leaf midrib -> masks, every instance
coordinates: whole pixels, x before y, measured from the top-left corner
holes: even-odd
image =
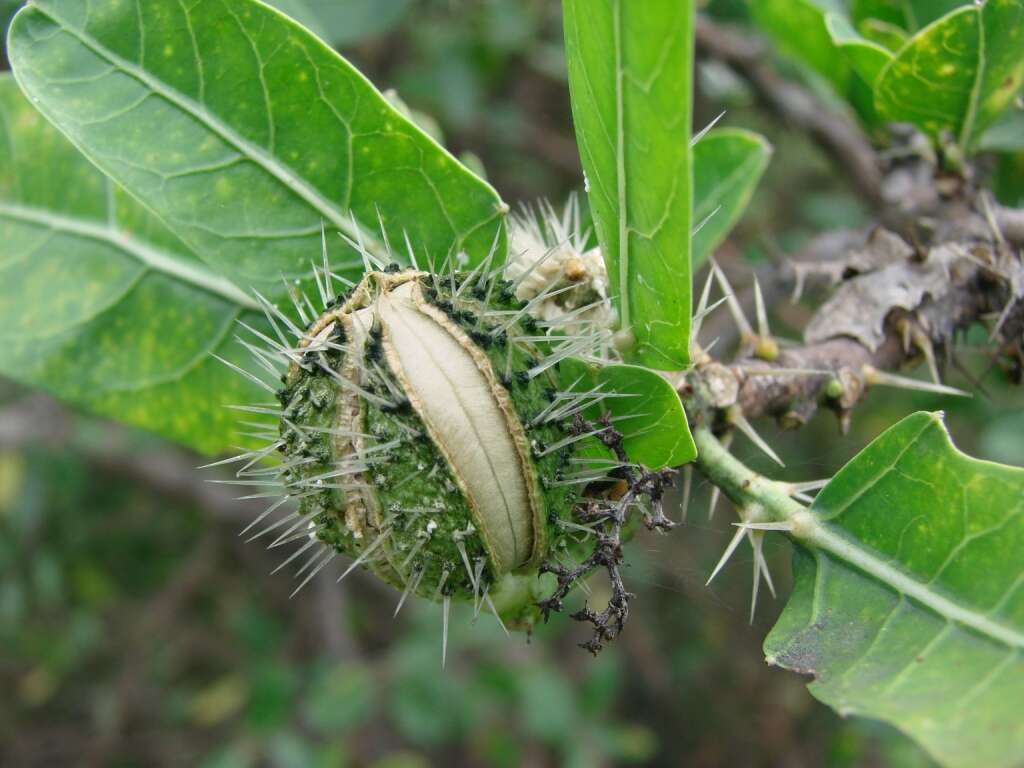
[[[46,227],[52,231],[76,235],[107,244],[132,257],[150,269],[227,300],[235,305],[259,311],[259,304],[233,283],[198,264],[189,264],[174,255],[107,225],[53,213],[49,211],[29,206],[0,202],[0,217]]]
[[[339,230],[354,240],[363,243],[374,254],[381,252],[379,243],[359,226],[354,218],[349,218],[307,182],[262,149],[243,137],[202,105],[153,77],[143,69],[112,52],[93,37],[67,23],[62,19],[32,3],[31,8],[45,16],[77,39],[85,46],[127,75],[139,81],[153,93],[166,99],[205,126],[238,151],[298,195]],[[67,136],[86,156],[92,156],[74,137]],[[13,72],[20,85],[19,67]]]
[[[928,608],[948,621],[973,629],[983,635],[1011,647],[1024,649],[1024,633],[963,605],[943,595],[866,548],[851,542],[848,537],[836,531],[833,526],[826,523],[819,523],[814,532],[804,543],[824,551],[892,588],[899,594],[903,595]]]
[[[624,100],[623,85],[624,76],[622,43],[621,0],[613,0],[613,32],[615,63],[615,77],[616,163],[618,210],[618,269],[620,312],[620,327],[626,331],[630,331],[629,261],[628,214],[627,183],[626,179],[625,158]]]

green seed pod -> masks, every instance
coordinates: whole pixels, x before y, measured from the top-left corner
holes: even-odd
[[[287,562],[312,549],[312,557],[299,571],[304,585],[338,553],[403,591],[400,605],[413,593],[449,605],[451,598],[487,606],[508,623],[530,626],[538,616],[537,601],[551,586],[537,577],[544,561],[573,562],[590,532],[571,519],[580,488],[596,476],[573,452],[581,437],[566,430],[576,414],[603,396],[596,392],[559,391],[559,361],[571,354],[593,354],[604,340],[602,332],[548,335],[528,311],[552,292],[541,292],[528,304],[515,298],[515,286],[481,267],[473,272],[436,275],[416,269],[371,269],[345,297],[331,298],[320,284],[324,310],[313,318],[306,298],[294,297],[296,313],[307,328],[301,329],[273,304],[263,302],[281,343],[257,333],[267,349],[253,351],[272,371],[271,357],[288,361],[279,398],[279,438],[268,448],[239,458],[261,458],[274,449],[284,456],[277,473],[286,499],[296,500],[299,508],[284,520],[291,523],[271,545],[302,539],[307,541]],[[289,328],[296,342],[288,342],[279,327]]]

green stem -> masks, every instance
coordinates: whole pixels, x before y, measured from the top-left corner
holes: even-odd
[[[805,547],[825,553],[835,560],[846,563],[892,588],[896,592],[927,607],[948,621],[960,624],[1015,648],[1024,648],[1024,633],[1007,624],[951,599],[934,587],[849,535],[840,528],[822,520],[817,514],[790,498],[792,488],[785,483],[771,480],[754,472],[730,454],[706,426],[699,426],[692,432],[698,452],[697,465],[701,472],[738,506],[742,520],[748,523],[785,523],[787,535]]]
[[[721,444],[708,427],[695,428],[693,435],[698,452],[697,465],[702,473],[741,509],[748,509],[755,506],[760,508],[759,520],[766,522],[792,522],[797,515],[807,512],[804,506],[792,499],[790,487],[784,483],[771,480],[754,472],[737,459]]]

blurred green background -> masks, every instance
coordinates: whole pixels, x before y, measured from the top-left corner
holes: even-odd
[[[0,381],[0,764],[14,766],[365,766],[399,768],[433,765],[478,766],[928,766],[918,749],[887,727],[861,720],[844,721],[811,698],[799,677],[765,666],[759,645],[782,605],[763,594],[754,625],[748,625],[751,556],[742,550],[711,588],[703,584],[731,534],[732,512],[724,502],[709,522],[707,489],[697,482],[688,523],[665,537],[641,533],[629,548],[628,585],[637,595],[625,635],[596,660],[576,647],[586,629],[563,617],[527,638],[508,637],[484,615],[474,626],[467,610],[455,611],[446,671],[441,669],[441,608],[420,603],[391,618],[397,594],[356,572],[339,585],[326,572],[291,601],[288,574],[268,575],[283,556],[238,537],[252,509],[203,482],[199,459],[143,434],[67,411],[47,398]],[[558,6],[553,0],[281,0],[278,4],[335,44],[381,89],[393,88],[412,109],[430,116],[454,153],[469,153],[510,203],[547,196],[557,203],[580,185],[581,174],[571,128]],[[747,215],[718,256],[744,287],[753,268],[767,278],[777,330],[796,338],[814,303],[787,304],[781,263],[819,231],[865,225],[870,214],[814,143],[760,111],[743,82],[719,63],[702,61],[698,73],[697,126],[728,110],[722,123],[761,131],[775,144],[774,159]],[[795,435],[762,428],[787,462],[786,479],[825,478],[888,425],[915,408],[946,409],[954,438],[963,449],[983,457],[1020,464],[1024,451],[1024,417],[1019,398],[993,375],[985,380],[987,394],[967,401],[877,391],[857,413],[847,437],[826,414]],[[783,594],[788,588],[788,547],[772,540],[769,557]],[[711,13],[743,23],[742,1],[713,3]],[[773,471],[742,437],[736,452],[762,470]],[[599,577],[592,582],[593,600],[600,603],[605,586]],[[986,360],[964,353],[967,367],[982,369]],[[0,20],[18,5],[0,0]],[[950,383],[972,388],[954,371]]]

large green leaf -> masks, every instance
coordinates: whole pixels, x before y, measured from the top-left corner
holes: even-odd
[[[943,17],[911,38],[883,70],[876,81],[875,102],[878,112],[887,120],[912,122],[937,140],[948,132],[964,153],[970,149],[975,139],[1009,105],[1024,81],[1024,0],[988,0],[984,5],[969,5]]]
[[[483,258],[503,229],[504,206],[493,191],[399,113],[358,72],[305,29],[256,0],[148,0],[136,4],[119,0],[38,0],[17,14],[10,33],[10,55],[18,81],[37,107],[97,165],[151,209],[207,263],[242,286],[280,292],[279,276],[308,276],[310,261],[319,257],[321,226],[355,235],[350,212],[365,229],[377,230],[379,214],[393,243],[407,232],[415,246],[439,260],[462,248],[473,262]],[[328,237],[334,265],[360,269],[339,237]]]
[[[657,372],[637,366],[621,364],[593,367],[574,359],[568,359],[561,367],[562,385],[580,392],[595,391],[608,397],[584,412],[588,419],[597,419],[605,412],[614,419],[614,426],[623,436],[625,450],[630,459],[651,469],[679,466],[694,460],[696,449],[679,396],[666,379]]]
[[[838,473],[810,507],[819,528],[795,554],[795,592],[764,646],[769,662],[815,676],[810,691],[843,714],[858,714],[889,721],[920,741],[943,764],[961,766],[1019,766],[1024,764],[1024,593],[1024,470],[972,459],[954,448],[938,414],[916,413],[889,429]]]
[[[768,141],[758,134],[740,129],[713,129],[700,139],[693,149],[695,220],[698,229],[693,238],[692,260],[695,266],[703,262],[723,240],[742,215],[771,157],[772,148]]]
[[[232,337],[237,318],[258,324],[252,299],[224,278],[217,275],[149,213],[108,180],[32,108],[8,75],[0,80],[0,372],[29,385],[41,387],[90,410],[149,429],[204,452],[220,452],[236,441],[233,415],[222,406],[273,398],[211,357],[215,353],[238,362],[247,357]]]
[[[563,0],[565,33],[573,116],[596,229],[608,266],[610,288],[622,328],[632,335],[632,344],[622,344],[630,359],[661,369],[678,369],[688,365],[691,304],[690,246],[692,219],[690,148],[694,0]]]

